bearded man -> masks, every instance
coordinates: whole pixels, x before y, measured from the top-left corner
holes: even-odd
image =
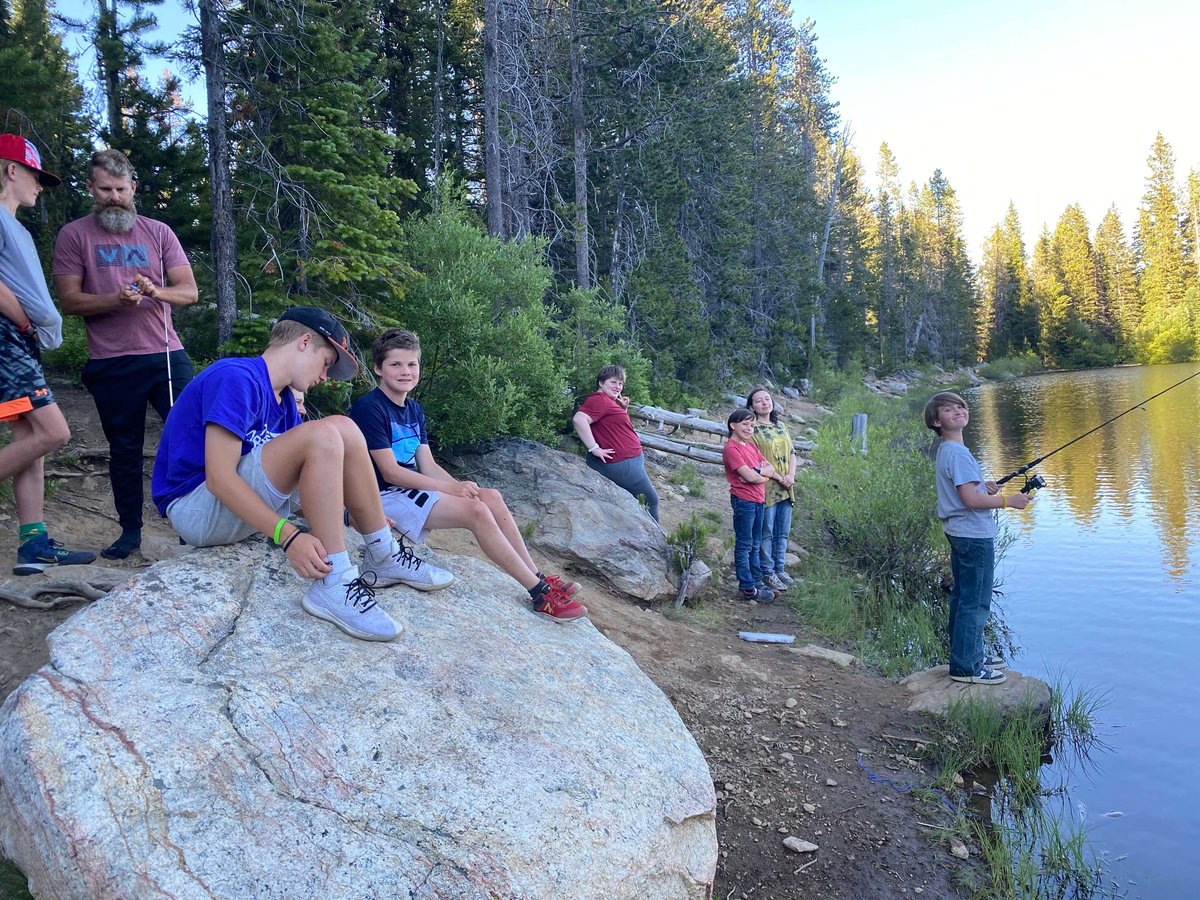
[[[81,379],[93,397],[110,450],[109,472],[121,534],[101,555],[110,559],[124,559],[140,547],[144,496],[144,446],[147,403],[165,420],[174,399],[194,374],[192,363],[175,332],[171,309],[195,303],[198,293],[193,271],[176,235],[166,224],[139,215],[134,200],[137,177],[126,155],[117,149],[106,149],[91,155],[87,187],[95,203],[94,212],[65,226],[57,237],[52,267],[54,285],[63,313],[84,317],[89,354]]]

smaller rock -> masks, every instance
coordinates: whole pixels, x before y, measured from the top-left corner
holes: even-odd
[[[832,721],[832,726],[840,728],[844,728],[848,726],[847,722],[839,718],[834,718]]]
[[[959,787],[964,786],[965,782],[963,776],[959,773],[955,773],[953,781],[954,784]]]
[[[793,709],[798,705],[798,701],[794,698],[788,698],[785,702],[785,707],[789,709]]]
[[[826,785],[831,787],[838,786],[838,782],[831,778],[826,778]]]
[[[764,823],[760,819],[756,817],[752,817],[751,822],[755,827],[762,827]]]
[[[950,838],[950,849],[952,854],[956,857],[963,860],[969,859],[970,854],[964,843],[956,837]]]
[[[777,830],[778,833],[783,834],[788,834],[788,828],[785,826],[780,826]]]
[[[816,814],[817,807],[813,804],[809,803],[805,803],[801,806],[807,813],[812,814]]]
[[[811,853],[816,852],[819,848],[817,844],[797,838],[798,837],[790,836],[783,840],[783,847],[797,853]]]
[[[779,390],[782,395],[791,399],[799,399],[801,395],[799,391],[794,388],[785,386]]]

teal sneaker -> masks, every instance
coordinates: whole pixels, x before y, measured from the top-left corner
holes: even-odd
[[[67,550],[62,543],[52,539],[46,534],[42,534],[29,540],[18,548],[17,563],[13,570],[14,575],[22,576],[43,573],[47,568],[58,566],[90,564],[96,560],[96,554],[91,552]]]

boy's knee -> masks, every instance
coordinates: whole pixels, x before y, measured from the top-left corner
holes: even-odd
[[[493,488],[484,488],[479,491],[478,499],[492,509],[502,509],[506,511],[507,509],[502,493],[498,490]]]

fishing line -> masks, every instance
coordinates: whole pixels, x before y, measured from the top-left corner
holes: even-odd
[[[1050,457],[1080,440],[1103,428],[1127,414],[1142,407],[1149,402],[1200,375],[1200,369],[1193,374],[1147,398],[1105,421],[1061,446],[1025,464],[997,481],[1001,485],[1020,475],[1025,475],[1031,469]],[[1020,490],[1027,492],[1044,486],[1044,482],[1039,475],[1028,475],[1026,479],[1026,485]]]

